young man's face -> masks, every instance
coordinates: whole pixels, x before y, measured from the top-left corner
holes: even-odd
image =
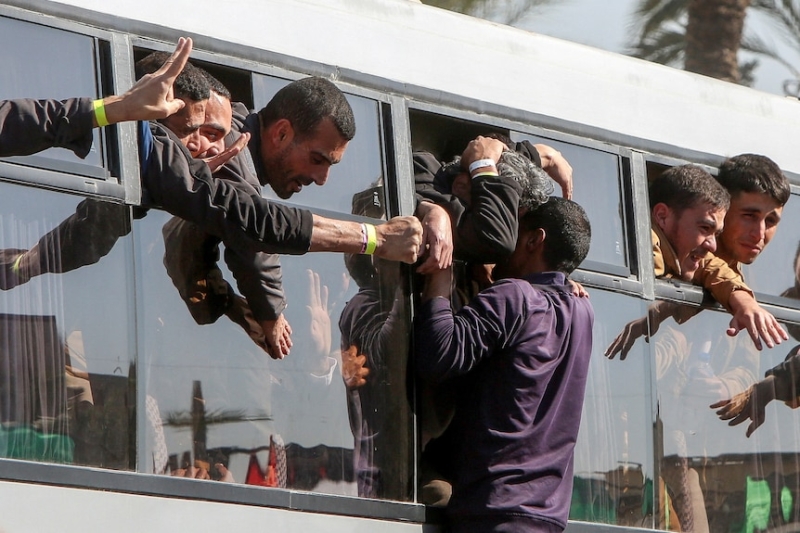
[[[725,211],[704,203],[678,211],[674,210],[663,204],[657,204],[653,209],[654,219],[674,249],[681,269],[681,280],[690,281],[698,268],[700,262],[709,252],[713,253],[716,249],[716,239],[724,224]]]
[[[184,107],[176,113],[162,120],[161,123],[175,134],[183,145],[191,152],[193,157],[197,157],[199,146],[198,144],[199,130],[205,119],[205,111],[208,100],[201,100],[197,101],[186,98],[181,98],[185,103]]]
[[[732,259],[745,264],[751,264],[763,250],[773,237],[781,219],[783,207],[768,194],[753,192],[742,192],[731,198],[730,207],[725,217],[724,229],[719,239],[719,250],[718,255],[726,259]]]
[[[331,120],[325,118],[310,135],[304,138],[299,138],[291,132],[279,147],[271,154],[266,153],[262,144],[262,155],[267,176],[267,181],[280,198],[287,199],[304,187],[314,183],[321,186],[326,183],[331,166],[338,163],[342,158],[348,143],[341,135]]]
[[[204,121],[198,131],[199,138],[197,140],[197,155],[193,154],[194,157],[201,158],[211,157],[220,153],[225,150],[225,136],[231,131],[232,115],[232,109],[230,100],[212,91],[205,108],[205,114]]]
[[[198,101],[183,99],[186,104],[180,111],[160,121],[175,134],[183,145],[188,149],[194,158],[204,158],[216,155],[225,150],[225,137],[231,129],[232,113],[231,104],[229,100],[213,92],[209,99]]]

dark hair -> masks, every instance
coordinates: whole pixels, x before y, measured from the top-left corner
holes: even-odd
[[[719,168],[717,179],[733,198],[741,192],[766,194],[776,201],[781,206],[785,205],[789,198],[791,193],[789,182],[777,164],[766,156],[754,154],[741,154],[725,160]]]
[[[288,119],[296,133],[301,139],[311,134],[324,118],[329,118],[346,141],[350,141],[355,136],[356,128],[353,112],[343,93],[329,80],[318,77],[310,77],[293,82],[279,90],[269,103],[258,112],[262,128],[267,127],[280,119]]]
[[[678,214],[685,209],[694,207],[701,204],[708,204],[715,208],[727,210],[730,202],[730,194],[707,172],[696,165],[684,165],[670,168],[665,171],[650,184],[649,191],[651,210],[657,203],[663,203]]]
[[[531,231],[541,228],[545,231],[544,252],[544,259],[549,269],[569,274],[578,267],[588,254],[591,238],[591,225],[583,208],[578,204],[572,201],[558,197],[550,197],[547,201],[524,215],[520,220],[520,233]]]
[[[196,101],[205,100],[209,98],[210,94],[210,88],[207,80],[200,70],[187,62],[182,72],[177,77],[173,85],[175,98],[184,98]],[[135,63],[135,73],[137,80],[147,74],[151,74],[157,71],[169,58],[171,54],[164,52],[154,52]]]
[[[205,78],[208,83],[210,89],[221,96],[231,101],[231,94],[228,88],[221,82],[211,74],[204,69],[199,67],[196,67],[201,73]]]

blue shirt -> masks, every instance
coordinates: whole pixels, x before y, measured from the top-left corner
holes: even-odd
[[[573,453],[579,427],[592,342],[593,311],[588,299],[573,296],[563,273],[545,272],[522,279],[504,279],[481,293],[454,316],[446,299],[436,298],[424,303],[415,323],[415,366],[421,377],[435,381],[458,378],[458,394],[455,418],[443,436],[433,445],[433,457],[441,456],[449,465],[453,493],[448,509],[454,532],[470,532],[484,529],[485,521],[518,525],[508,531],[559,530],[566,526],[572,491]]]

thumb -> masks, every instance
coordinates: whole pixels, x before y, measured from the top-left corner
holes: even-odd
[[[174,114],[181,110],[185,105],[184,101],[180,99],[173,99],[173,100],[166,102],[166,107],[167,113],[164,118],[165,118]]]
[[[733,337],[737,335],[741,330],[735,318],[732,318],[726,331],[727,335]]]

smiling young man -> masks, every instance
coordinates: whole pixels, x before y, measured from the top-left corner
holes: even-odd
[[[721,184],[699,166],[684,165],[668,169],[650,185],[651,225],[655,273],[657,277],[676,278],[702,286],[710,291],[714,298],[733,315],[728,333],[734,335],[743,329],[747,330],[760,350],[762,339],[770,348],[788,338],[773,316],[758,305],[750,288],[745,284],[738,266],[739,258],[748,259],[756,248],[763,249],[764,238],[759,238],[756,243],[744,235],[749,224],[741,222],[743,216],[753,216],[753,206],[744,207],[738,192],[735,214],[731,218],[733,227],[726,232],[727,214],[732,202],[731,196]],[[770,220],[774,220],[780,213],[773,213]],[[743,248],[736,242],[748,242]],[[722,257],[718,256],[718,248],[722,250]]]

